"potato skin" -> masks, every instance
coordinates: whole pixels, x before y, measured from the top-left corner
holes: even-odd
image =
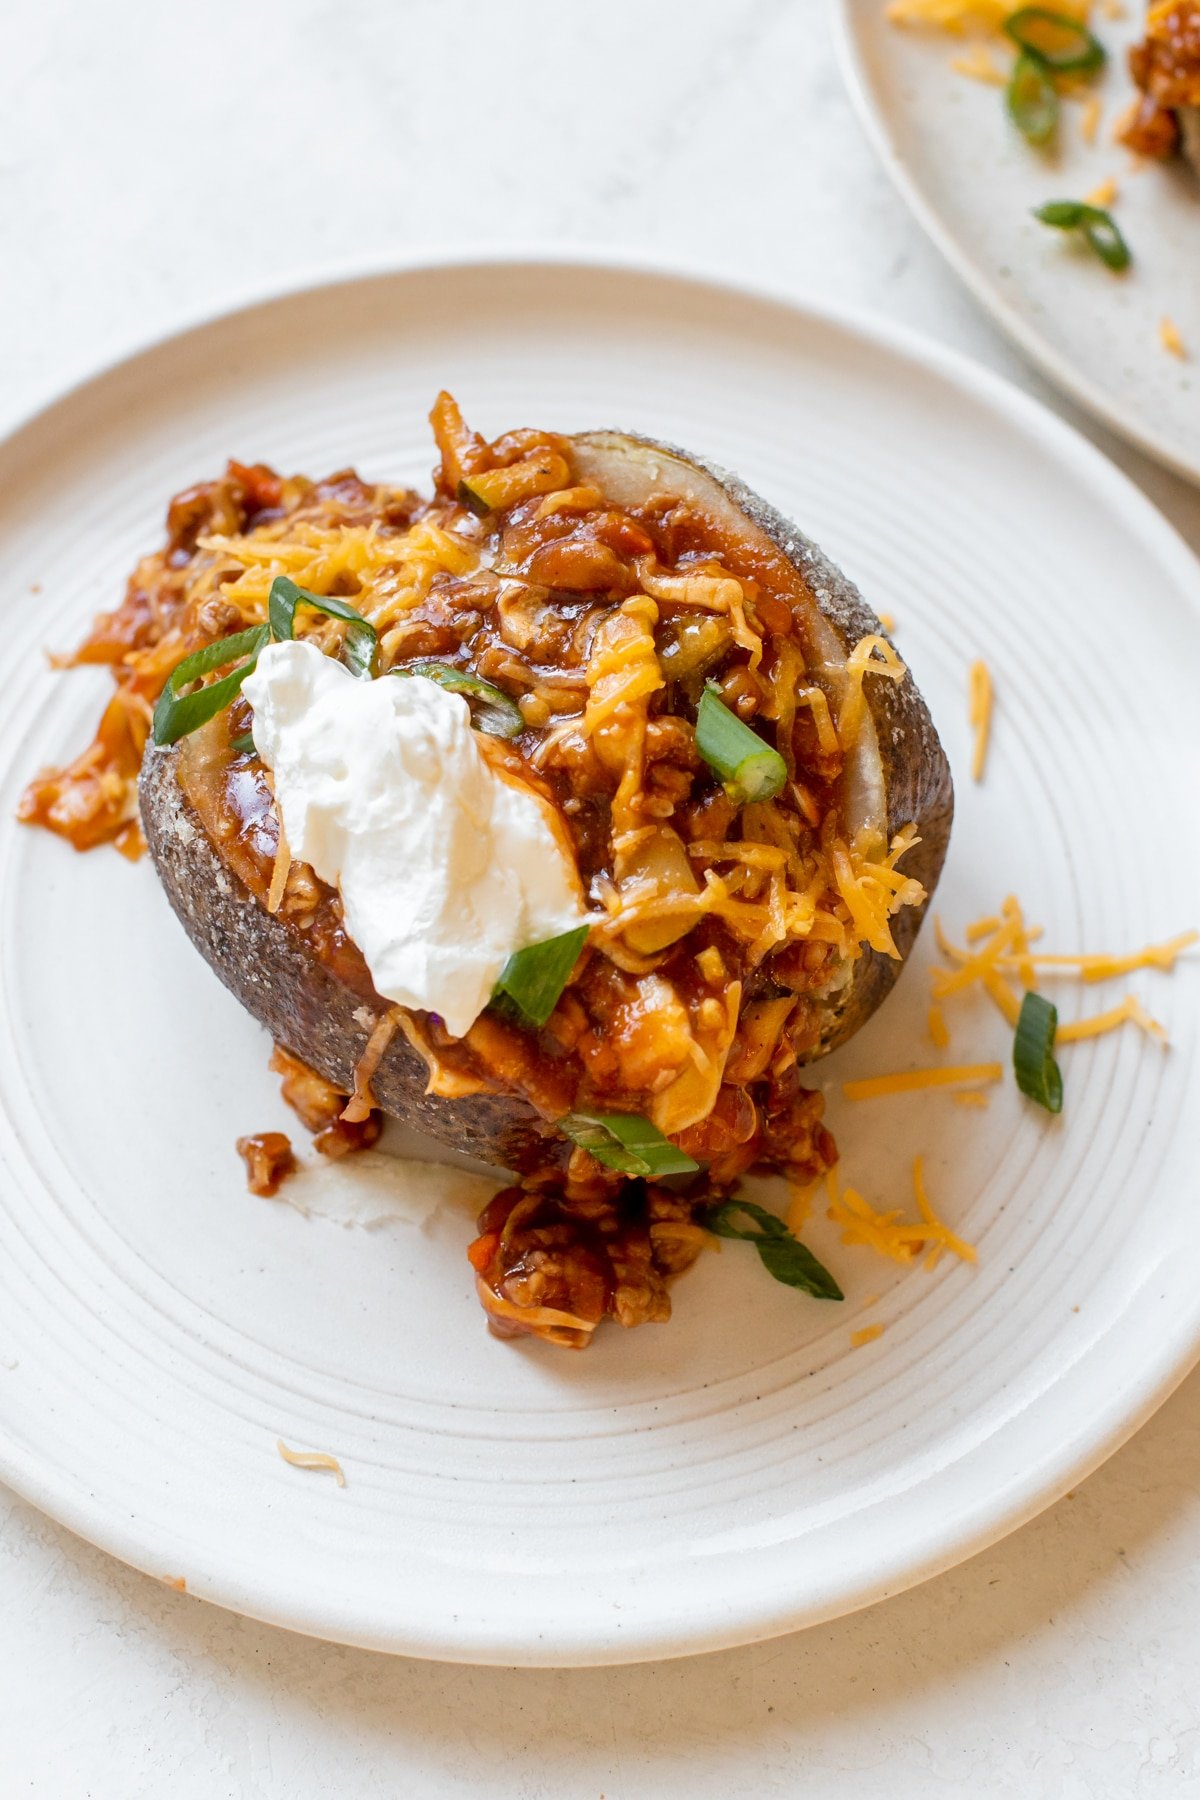
[[[177,779],[178,746],[161,750],[149,743],[138,780],[141,814],[150,852],[173,908],[192,942],[228,988],[281,1045],[347,1092],[354,1086],[354,1068],[386,1003],[370,1003],[337,980],[294,931],[267,911],[222,860]],[[887,794],[889,832],[913,822],[922,840],[902,864],[932,895],[944,861],[953,817],[953,788],[947,759],[911,673],[901,683],[872,679],[864,690],[877,732]],[[388,1114],[452,1147],[503,1167],[526,1169],[544,1158],[547,1137],[560,1143],[552,1125],[518,1096],[486,1093],[453,1099],[426,1096],[427,1071],[421,1057],[398,1032],[387,1048],[372,1081],[373,1096]],[[883,629],[856,589],[814,544],[735,476],[655,440],[614,433],[592,433],[573,440],[581,455],[624,453],[663,474],[657,458],[669,459],[713,501],[733,508],[796,569],[844,648]],[[822,1055],[848,1039],[882,1003],[903,963],[867,949],[856,964],[850,981],[832,1001],[816,1055]],[[908,955],[926,908],[904,907],[893,920],[893,935],[903,958]],[[658,492],[672,483],[656,478]]]
[[[816,1055],[822,1056],[849,1039],[882,1003],[894,984],[914,942],[944,865],[953,821],[954,797],[950,767],[930,714],[910,671],[901,682],[871,678],[863,691],[876,728],[886,789],[889,836],[908,823],[916,825],[921,842],[904,857],[901,868],[923,884],[928,899],[919,907],[905,907],[892,919],[892,933],[902,961],[865,948],[849,983],[832,1002]],[[670,463],[684,464],[681,482],[695,476],[694,493],[701,503],[719,498],[709,491],[714,488],[793,565],[847,653],[865,635],[888,635],[857,589],[811,540],[735,475],[670,444],[626,433],[593,431],[573,441],[585,456],[622,448],[656,467],[658,492],[674,487]]]
[[[915,940],[944,866],[953,822],[954,794],[950,766],[926,704],[909,669],[900,683],[878,678],[868,680],[863,690],[876,728],[886,790],[889,836],[908,823],[916,825],[921,842],[905,856],[900,867],[924,886],[927,898],[919,907],[903,907],[892,919],[892,934],[902,961],[865,947],[850,982],[832,1008],[820,1042],[823,1054],[848,1040],[875,1011],[893,987]],[[729,496],[794,564],[847,651],[867,635],[886,636],[882,624],[856,588],[816,545],[733,475],[709,469]]]
[[[269,913],[221,859],[178,780],[179,746],[159,750],[150,742],[145,751],[139,781],[141,817],[151,855],[172,907],[192,942],[227,987],[280,1044],[346,1092],[353,1090],[354,1068],[386,1003],[370,1003],[339,981],[306,946],[301,935]],[[521,1168],[536,1159],[536,1146],[552,1129],[528,1103],[514,1096],[482,1094],[453,1099],[426,1097],[426,1065],[401,1033],[394,1035],[370,1084],[378,1104],[390,1115],[453,1148],[502,1167]]]

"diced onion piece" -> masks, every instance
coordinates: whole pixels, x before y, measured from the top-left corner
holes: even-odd
[[[684,895],[697,896],[702,890],[682,840],[674,830],[665,825],[654,827],[619,858],[619,887],[623,898],[631,901],[664,900]],[[694,923],[697,915],[694,910],[684,909],[679,912],[650,918],[631,924],[624,933],[625,941],[638,955],[653,955],[685,935]]]

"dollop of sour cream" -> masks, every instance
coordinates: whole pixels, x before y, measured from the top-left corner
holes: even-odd
[[[422,677],[363,680],[304,641],[284,641],[266,646],[242,689],[254,710],[253,737],[258,753],[273,775],[276,807],[290,851],[341,892],[347,931],[364,956],[378,993],[400,1005],[440,1015],[452,1035],[463,1036],[488,1002],[505,961],[515,951],[575,929],[587,919],[577,871],[544,800],[530,789],[498,775],[482,752],[465,699]]]

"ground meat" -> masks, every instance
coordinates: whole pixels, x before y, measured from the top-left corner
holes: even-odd
[[[531,1333],[583,1348],[592,1328],[607,1316],[626,1327],[668,1320],[671,1310],[667,1281],[692,1263],[703,1242],[702,1235],[654,1237],[654,1225],[687,1223],[692,1206],[663,1190],[637,1182],[621,1183],[606,1193],[553,1191],[534,1181],[499,1192],[479,1216],[479,1235],[469,1249],[491,1330],[502,1337]],[[512,1316],[508,1307],[531,1311],[529,1324]],[[504,1312],[487,1307],[489,1296],[506,1304]],[[549,1324],[534,1309],[563,1317]]]
[[[1122,118],[1118,132],[1120,142],[1134,154],[1156,161],[1169,161],[1178,151],[1181,136],[1178,121],[1174,112],[1161,106],[1144,93]]]
[[[282,1181],[296,1170],[296,1161],[290,1141],[285,1134],[276,1131],[246,1135],[237,1140],[236,1147],[245,1162],[247,1171],[247,1185],[251,1193],[270,1198],[277,1193]]]
[[[1196,0],[1179,0],[1162,14],[1157,7],[1148,22],[1146,38],[1129,50],[1129,72],[1142,97],[1121,120],[1118,132],[1119,140],[1134,153],[1155,160],[1168,160],[1179,150],[1182,139],[1179,111],[1200,106],[1200,3]]]
[[[315,1071],[277,1044],[270,1059],[270,1069],[281,1075],[281,1095],[314,1137],[314,1146],[322,1155],[334,1159],[372,1146],[380,1137],[383,1115],[376,1109],[365,1119],[353,1121],[341,1117],[349,1098]]]

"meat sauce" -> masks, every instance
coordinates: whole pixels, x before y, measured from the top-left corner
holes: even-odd
[[[547,433],[517,432],[485,445],[443,395],[433,417],[442,458],[433,502],[343,473],[317,484],[232,462],[224,478],[189,490],[172,503],[166,549],[138,565],[122,608],[101,617],[74,660],[111,663],[119,686],[96,743],[75,762],[32,783],[21,814],[83,846],[136,833],[135,777],[155,696],[181,656],[263,617],[273,543],[352,547],[356,556],[319,591],[348,595],[377,628],[381,672],[437,658],[498,685],[519,706],[524,729],[510,741],[480,736],[481,749],[552,803],[592,904],[606,913],[545,1028],[534,1032],[488,1009],[460,1042],[431,1015],[415,1018],[432,1058],[483,1089],[526,1097],[552,1122],[571,1110],[622,1110],[648,1114],[706,1170],[691,1194],[625,1180],[564,1140],[486,1208],[470,1255],[492,1327],[583,1343],[600,1316],[631,1324],[668,1316],[667,1283],[704,1245],[692,1215],[753,1165],[779,1170],[797,1184],[818,1179],[837,1154],[797,1065],[816,1050],[825,996],[845,958],[858,953],[826,861],[839,816],[843,764],[803,606],[779,584],[778,558],[723,536],[695,507],[660,496],[620,509],[571,475],[569,445]],[[339,895],[295,862],[279,890],[279,838],[268,771],[238,743],[253,723],[241,700],[182,743],[179,780],[225,864],[340,981],[380,1008],[367,967],[345,930]],[[789,782],[776,802],[739,808],[697,753],[693,719],[706,683],[786,759]],[[334,1155],[359,1143],[306,1082],[324,1080],[282,1052],[285,1093]],[[602,718],[606,682],[642,669],[648,694]],[[269,1193],[280,1146],[245,1139],[252,1175]],[[806,936],[778,923],[804,890],[824,929]],[[685,899],[682,925],[666,910],[623,908],[627,893]],[[303,633],[336,655],[341,626],[315,615]],[[478,517],[470,482],[510,495]]]
[[[1200,108],[1200,4],[1195,0],[1176,0],[1176,4],[1157,4],[1149,10],[1146,38],[1129,50],[1129,69],[1141,96],[1120,123],[1120,140],[1135,154],[1162,161],[1172,158],[1183,142],[1179,114],[1183,109]]]

